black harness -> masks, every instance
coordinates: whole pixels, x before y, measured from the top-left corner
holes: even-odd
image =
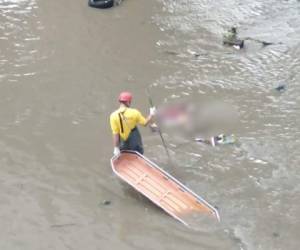
[[[118,113],[120,123],[121,129],[121,133],[124,133],[123,121],[122,120],[121,113]]]

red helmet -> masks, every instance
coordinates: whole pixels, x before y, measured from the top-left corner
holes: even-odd
[[[129,92],[121,92],[119,96],[119,102],[131,102],[132,98],[132,94]]]

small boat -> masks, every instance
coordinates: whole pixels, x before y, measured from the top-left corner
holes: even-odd
[[[117,176],[137,190],[170,215],[187,226],[190,226],[190,222],[198,215],[200,216],[207,215],[214,218],[218,221],[220,221],[219,213],[216,208],[200,197],[177,180],[172,176],[159,167],[144,156],[135,151],[122,151],[118,157],[114,156],[111,160],[112,169]]]
[[[91,7],[104,9],[105,8],[109,8],[113,7],[114,3],[114,0],[89,0],[88,3],[89,6]]]

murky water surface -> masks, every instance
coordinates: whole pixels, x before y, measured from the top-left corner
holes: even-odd
[[[300,2],[293,0],[218,1],[202,0],[126,0],[118,7],[107,10],[97,10],[88,7],[85,1],[0,0],[0,120],[0,201],[1,249],[173,249],[212,249],[295,250],[299,248],[300,217],[299,187],[300,109]],[[194,143],[191,136],[180,131],[164,130],[174,164],[172,169],[163,153],[159,136],[142,129],[146,153],[148,157],[172,173],[189,187],[219,208],[222,223],[202,221],[197,230],[187,229],[120,182],[112,173],[109,162],[112,150],[108,116],[117,106],[116,97],[119,91],[127,89],[135,93],[134,105],[145,113],[149,110],[145,92],[148,87],[157,106],[182,100],[196,105],[197,109],[212,103],[230,108],[230,119],[224,117],[214,124],[212,133],[234,133],[238,139],[238,144],[214,148]],[[240,51],[222,46],[222,34],[232,25],[238,28],[239,36],[274,42],[274,45],[264,47],[253,41],[246,41],[246,49]],[[281,83],[286,84],[286,91],[279,93],[273,89]],[[102,204],[102,200],[110,200],[108,207]]]

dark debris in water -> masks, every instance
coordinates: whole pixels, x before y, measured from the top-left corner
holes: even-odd
[[[107,206],[111,204],[111,201],[109,200],[103,200],[102,203],[101,201],[99,205],[102,205]]]
[[[176,56],[180,54],[179,53],[175,51],[164,51],[165,54]]]
[[[277,232],[273,232],[272,235],[275,239],[276,238],[280,237],[280,234]]]
[[[285,91],[286,89],[286,85],[285,84],[282,84],[278,85],[275,89],[276,91],[281,92]]]

